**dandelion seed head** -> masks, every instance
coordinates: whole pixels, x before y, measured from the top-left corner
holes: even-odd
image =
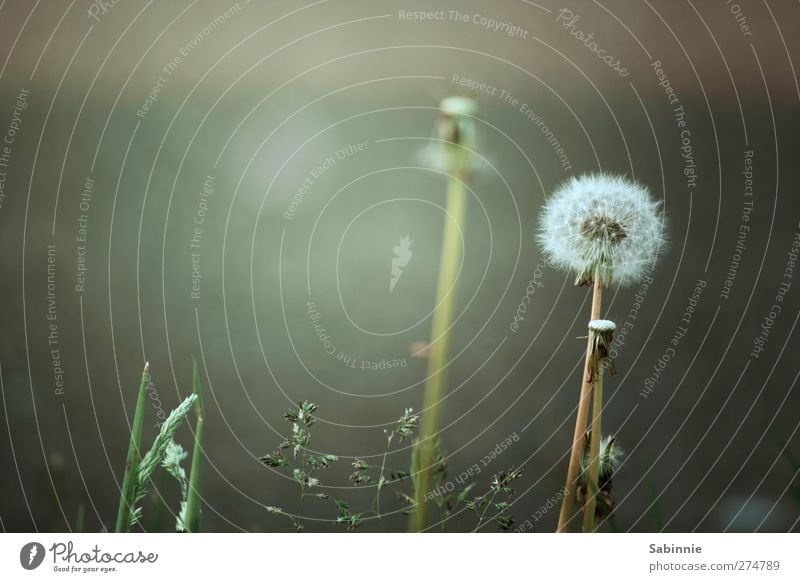
[[[637,281],[650,269],[665,243],[664,232],[664,220],[661,203],[652,198],[647,188],[622,176],[600,173],[594,173],[572,178],[557,189],[547,203],[541,217],[539,239],[545,253],[555,266],[576,272],[578,285],[590,284],[598,270],[603,285],[614,283],[624,285]]]

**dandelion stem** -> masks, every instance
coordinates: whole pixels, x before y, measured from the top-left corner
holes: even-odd
[[[421,436],[416,446],[419,450],[419,477],[415,484],[415,511],[412,515],[410,531],[422,531],[429,525],[430,505],[426,500],[426,494],[432,490],[433,484],[435,439],[439,430],[441,406],[446,384],[446,370],[452,322],[457,292],[457,278],[462,257],[462,243],[466,222],[467,194],[465,185],[468,172],[462,169],[454,172],[449,178],[447,192],[447,216],[445,223],[436,301],[437,308],[433,316],[432,337],[428,362],[427,381],[425,386]]]
[[[144,417],[144,407],[149,381],[149,364],[145,363],[140,382],[138,397],[131,428],[131,434],[122,485],[121,494],[115,530],[119,533],[128,531],[130,527],[131,516],[135,503],[138,466],[142,457],[140,451]]]
[[[602,436],[601,427],[601,420],[603,393],[603,366],[599,365],[595,368],[598,370],[595,384],[593,390],[593,415],[591,428],[587,491],[584,511],[583,532],[588,533],[593,532],[595,528],[595,516],[597,493],[599,492],[600,444]]]
[[[591,334],[589,334],[581,387],[580,397],[570,458],[565,487],[565,493],[562,502],[557,532],[569,532],[576,502],[578,481],[581,469],[581,461],[584,451],[584,442],[589,409],[592,385],[594,380],[591,373],[594,352]],[[590,320],[600,319],[603,293],[603,287],[599,265],[595,270],[591,314]]]

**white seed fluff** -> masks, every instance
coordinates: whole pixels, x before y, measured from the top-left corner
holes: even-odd
[[[594,173],[572,178],[558,188],[547,202],[541,217],[538,238],[548,259],[557,267],[575,271],[579,278],[591,277],[597,267],[601,269],[604,284],[616,283],[624,285],[638,281],[653,265],[664,244],[664,219],[661,203],[652,198],[647,188],[622,176],[600,173]]]
[[[588,329],[592,331],[599,332],[607,332],[616,330],[616,324],[612,321],[599,319],[601,320],[593,320],[589,322]]]

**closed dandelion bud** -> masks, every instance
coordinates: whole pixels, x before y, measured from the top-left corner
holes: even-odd
[[[475,117],[478,113],[478,104],[470,97],[453,96],[445,99],[440,103],[440,110],[436,123],[436,142],[432,144],[426,149],[425,156],[427,164],[437,169],[447,172],[474,170],[477,164],[475,153],[477,145]]]
[[[612,375],[616,375],[616,372],[613,360],[610,355],[613,333],[616,329],[616,325],[613,321],[607,320],[592,320],[589,324],[590,339],[592,344],[594,356],[591,362],[589,372],[589,381],[593,378],[601,367],[609,367]]]
[[[600,442],[599,458],[600,462],[597,494],[598,502],[596,510],[597,520],[601,522],[612,513],[615,503],[612,494],[612,478],[621,465],[624,455],[622,448],[617,444],[615,435],[609,435],[602,438]],[[585,498],[587,494],[587,488],[590,460],[590,449],[591,431],[588,431],[585,439],[584,454],[581,461],[581,471],[579,481],[579,490],[581,497]]]

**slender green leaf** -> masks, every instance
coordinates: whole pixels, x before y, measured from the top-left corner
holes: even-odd
[[[184,523],[188,532],[199,532],[200,524],[201,499],[200,495],[202,472],[202,441],[204,418],[201,390],[201,382],[200,375],[196,360],[193,357],[193,387],[194,393],[197,397],[194,408],[197,419],[195,430],[195,434],[190,475],[190,479],[185,518]]]
[[[130,527],[132,510],[134,506],[134,501],[137,479],[137,471],[141,457],[140,450],[144,416],[144,405],[150,378],[149,371],[149,364],[145,363],[144,369],[141,377],[136,407],[131,428],[131,434],[123,479],[122,488],[116,524],[116,532],[127,532]]]

